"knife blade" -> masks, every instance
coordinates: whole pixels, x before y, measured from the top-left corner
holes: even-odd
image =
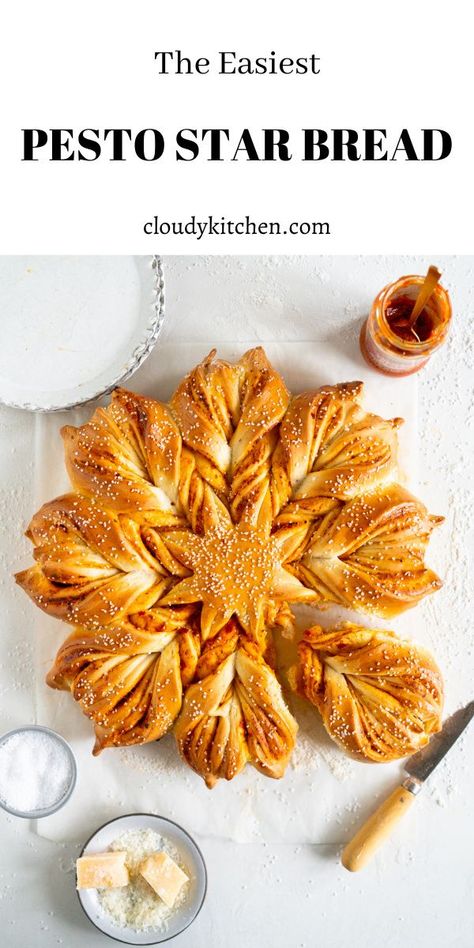
[[[343,866],[350,871],[357,871],[365,865],[383,840],[391,833],[401,816],[415,800],[425,781],[442,760],[470,722],[474,715],[474,699],[464,707],[459,709],[446,720],[440,732],[433,736],[427,746],[405,761],[404,767],[406,778],[377,809],[346,846],[341,857]]]
[[[407,773],[421,784],[428,778],[463,732],[474,715],[474,700],[452,714],[445,722],[441,730],[431,738],[427,746],[413,755],[405,761],[404,768]]]

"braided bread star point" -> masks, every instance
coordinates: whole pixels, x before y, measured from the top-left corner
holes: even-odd
[[[289,677],[292,688],[306,698],[319,710],[328,733],[346,752],[359,759],[375,762],[397,759],[413,753],[425,745],[432,734],[440,730],[443,705],[443,683],[438,667],[429,652],[417,644],[398,638],[392,631],[368,629],[346,622],[338,628],[326,630],[317,625],[305,631],[298,647],[298,664],[290,669]]]

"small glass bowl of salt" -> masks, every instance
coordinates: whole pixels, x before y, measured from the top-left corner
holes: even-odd
[[[71,796],[76,782],[77,771],[75,757],[67,741],[55,731],[39,725],[29,725],[9,731],[0,738],[0,807],[12,815],[24,818],[37,819],[51,815],[61,808]]]

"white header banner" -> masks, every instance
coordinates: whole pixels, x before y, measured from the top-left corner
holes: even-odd
[[[235,7],[211,0],[199,3],[113,0],[84,0],[74,8],[56,0],[16,1],[5,14],[1,40],[2,104],[1,142],[2,186],[0,253],[471,253],[473,126],[467,107],[472,92],[470,9],[465,0],[449,3],[363,0],[332,4],[242,1]]]

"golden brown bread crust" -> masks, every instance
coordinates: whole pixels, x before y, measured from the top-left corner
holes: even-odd
[[[322,387],[314,392],[307,392],[293,398],[281,425],[279,442],[273,458],[272,473],[275,512],[278,516],[277,524],[310,522],[345,501],[374,488],[379,484],[395,478],[397,461],[397,430],[403,420],[399,418],[387,421],[362,409],[361,404],[363,386],[361,381]]]
[[[211,784],[220,776],[230,778],[249,762],[271,776],[282,775],[295,740],[296,725],[285,705],[271,665],[273,627],[291,633],[292,619],[289,603],[339,604],[385,616],[394,616],[440,586],[440,581],[424,564],[424,550],[437,519],[396,482],[398,418],[388,422],[361,408],[362,383],[356,382],[324,387],[292,398],[262,349],[252,349],[233,365],[215,358],[214,351],[184,378],[168,405],[118,388],[106,409],[97,409],[87,425],[63,428],[66,463],[74,491],[44,505],[33,518],[27,533],[34,546],[35,565],[17,575],[17,581],[41,609],[77,627],[61,648],[47,682],[54,687],[68,688],[96,726],[96,748],[155,740],[174,724],[182,756]]]
[[[68,494],[44,505],[32,520],[27,534],[34,544],[35,566],[17,575],[16,580],[43,610],[70,623],[97,627],[119,622],[128,615],[153,606],[170,586],[169,572],[148,550],[138,522],[130,517],[106,508],[92,498],[79,494]]]
[[[295,575],[306,585],[314,589],[320,603],[334,602],[359,611],[390,618],[415,605],[425,596],[440,588],[442,582],[435,573],[424,566],[424,553],[432,531],[442,518],[429,515],[424,505],[398,484],[390,484],[378,487],[370,493],[357,496],[342,507],[335,508],[317,521],[305,550],[293,567]]]
[[[186,691],[182,711],[175,726],[175,733],[181,755],[191,767],[203,776],[207,785],[212,788],[218,778],[232,779],[249,762],[266,775],[272,777],[282,777],[295,743],[297,726],[283,699],[280,686],[274,673],[255,644],[239,634],[235,622],[229,622],[225,640],[212,639],[198,663],[196,681]]]
[[[440,671],[429,652],[417,644],[400,639],[393,632],[367,629],[347,622],[339,628],[326,630],[316,625],[305,632],[298,647],[299,663],[288,672],[293,689],[309,700],[320,712],[328,733],[346,752],[360,759],[377,762],[384,762],[404,757],[417,751],[427,743],[431,735],[440,730],[443,704],[443,684]]]
[[[115,389],[111,403],[106,409],[98,408],[89,422],[78,428],[66,425],[62,430],[67,470],[74,488],[102,499],[107,508],[123,512],[150,510],[172,515],[177,502],[181,445],[181,436],[167,406],[142,396],[137,396],[123,389]]]
[[[193,610],[188,607],[180,607],[174,610],[156,609],[137,615],[119,625],[92,631],[77,627],[59,649],[54,664],[47,677],[47,682],[51,687],[70,691],[85,713],[94,723],[96,735],[95,754],[107,746],[121,746],[157,740],[171,728],[181,708],[183,688],[193,679],[200,651],[200,638],[192,618]]]

